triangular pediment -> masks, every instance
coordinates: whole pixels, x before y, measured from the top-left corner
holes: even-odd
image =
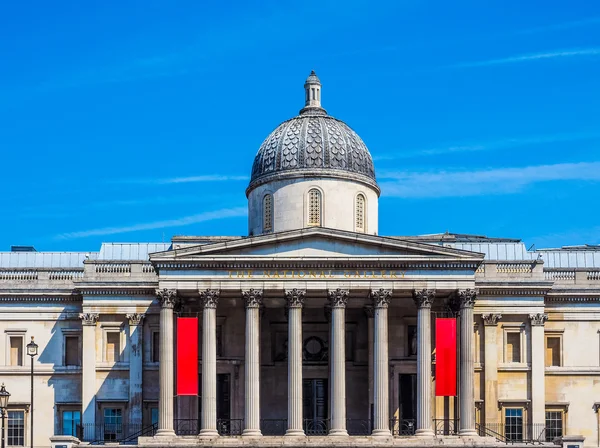
[[[483,254],[455,249],[434,244],[429,244],[393,238],[370,235],[324,228],[303,229],[262,235],[209,244],[181,248],[152,254],[151,261],[178,261],[222,258],[229,259],[270,257],[280,259],[311,259],[360,258],[364,259],[379,258],[461,261],[478,261],[483,259]]]

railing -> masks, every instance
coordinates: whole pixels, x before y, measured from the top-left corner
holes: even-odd
[[[95,273],[131,273],[131,263],[102,263],[95,265]]]
[[[433,419],[433,424],[435,435],[440,436],[444,436],[457,435],[459,430],[459,419]]]
[[[280,436],[285,435],[287,428],[287,419],[261,419],[260,424],[261,433],[266,436]]]
[[[544,275],[546,280],[572,281],[575,281],[575,270],[551,270],[553,271],[547,270],[549,271],[544,271]]]
[[[590,281],[600,281],[600,271],[587,271],[587,280]]]
[[[244,419],[217,419],[217,430],[220,436],[234,436],[241,435],[243,431],[244,425]]]
[[[54,271],[48,271],[48,279],[52,281],[68,280],[72,280],[76,278],[83,278],[84,274],[84,270],[74,270],[70,271],[60,270]]]
[[[81,424],[77,425],[73,424],[72,427],[57,427],[55,431],[55,435],[72,435],[78,438],[82,441],[95,445],[100,445],[105,443],[136,444],[139,436],[153,436],[157,429],[157,424],[144,426],[132,424],[130,425],[105,423],[107,424]]]
[[[174,419],[174,430],[176,434],[181,436],[186,435],[198,435],[199,431],[199,423],[198,419]]]
[[[496,271],[499,273],[510,273],[508,274],[517,273],[531,273],[533,270],[534,263],[529,261],[520,263],[519,262],[507,263],[496,263]]]
[[[547,440],[547,432],[544,424],[510,425],[499,423],[488,423],[486,424],[476,424],[476,430],[478,434],[496,438],[498,441],[508,443],[540,444],[546,441],[553,441]]]
[[[392,435],[397,436],[411,436],[415,434],[416,426],[416,419],[404,419],[390,418],[390,428]]]
[[[372,434],[372,423],[370,419],[355,419],[348,418],[346,421],[346,427],[347,431],[350,436],[364,436]]]
[[[303,424],[304,431],[307,436],[316,435],[327,435],[329,430],[329,419],[304,419]]]
[[[0,271],[0,280],[10,280],[25,281],[38,280],[38,271],[34,270],[23,270],[19,271],[12,270],[8,271]]]

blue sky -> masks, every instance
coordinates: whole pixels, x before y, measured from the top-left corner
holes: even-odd
[[[295,115],[303,105],[303,81],[313,68],[323,82],[323,107],[358,131],[373,155],[382,192],[380,203],[380,235],[407,235],[450,232],[519,238],[539,248],[600,242],[600,3],[592,1],[355,1],[285,2],[153,1],[122,2],[5,2],[0,8],[0,192],[0,250],[9,250],[11,244],[34,244],[38,250],[97,250],[102,241],[163,241],[174,235],[245,235],[247,231],[245,190],[254,155],[263,140],[280,122]]]

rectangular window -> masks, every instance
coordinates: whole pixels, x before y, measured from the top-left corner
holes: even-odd
[[[10,336],[10,366],[23,366],[23,336]]]
[[[523,441],[523,408],[505,408],[505,436],[508,441]]]
[[[545,366],[561,366],[561,338],[558,336],[548,336],[546,339],[546,347]]]
[[[65,336],[65,366],[81,366],[81,360],[79,348],[79,336]]]
[[[66,410],[62,412],[62,435],[69,435],[77,437],[79,433],[78,430],[81,424],[81,412],[72,410]]]
[[[105,357],[107,362],[120,362],[120,332],[106,332],[106,353]]]
[[[521,336],[520,332],[506,332],[506,363],[521,363]]]
[[[546,411],[545,419],[546,423],[545,437],[547,442],[552,442],[557,437],[561,437],[563,434],[563,411]]]
[[[6,438],[8,446],[24,446],[25,444],[24,411],[8,411],[7,431]]]
[[[156,331],[152,333],[152,362],[157,363],[159,362],[160,344],[160,332]]]
[[[116,441],[120,439],[122,435],[123,431],[122,420],[122,409],[118,408],[105,408],[103,413],[104,421],[104,441]]]

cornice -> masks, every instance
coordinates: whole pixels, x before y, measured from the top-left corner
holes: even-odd
[[[579,296],[550,296],[546,297],[546,302],[549,303],[600,303],[600,295],[596,296],[583,297]]]
[[[150,288],[146,286],[143,288],[135,288],[125,287],[118,285],[113,286],[105,286],[100,289],[88,289],[86,288],[78,289],[78,292],[83,296],[126,296],[130,295],[149,296],[155,297],[156,288]]]
[[[76,302],[80,302],[83,300],[81,296],[76,294],[68,295],[36,295],[31,293],[29,294],[18,295],[16,294],[8,294],[6,295],[0,294],[0,303],[6,303],[8,302],[13,303],[17,302],[36,303],[53,303]]]

